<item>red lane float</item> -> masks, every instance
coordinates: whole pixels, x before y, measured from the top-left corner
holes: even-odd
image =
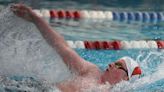
[[[148,40],[150,41],[146,40],[148,41],[140,40],[142,41],[67,41],[68,45],[73,48],[77,48],[88,49],[94,49],[98,50],[100,49],[109,50],[113,50],[128,49],[137,49],[146,48],[159,49],[157,48],[162,49],[164,49],[164,41],[158,41]]]
[[[61,10],[50,10],[50,17],[52,18],[56,18],[65,19],[63,18],[70,19],[80,19],[81,17],[81,15],[79,11],[71,11],[65,10],[67,11]]]
[[[102,42],[103,46],[103,49],[112,49],[113,48],[110,44],[109,46],[110,42],[104,41]]]
[[[73,14],[75,19],[80,19],[81,17],[81,13],[78,11],[74,11]]]
[[[66,18],[66,15],[64,10],[59,10],[58,12],[57,10],[58,18]]]
[[[50,17],[49,14],[50,16],[51,14],[51,18],[68,19],[99,19],[106,20],[123,21],[134,21],[147,22],[151,22],[155,23],[159,21],[160,22],[164,21],[164,16],[163,12],[152,12],[154,11],[150,12],[123,12],[107,11],[102,11],[88,10],[90,11],[86,10],[79,10],[81,11],[76,10],[72,11],[73,10],[46,10],[48,9],[36,10],[37,9],[33,10],[39,15],[41,15],[43,17]]]
[[[65,15],[67,19],[75,18],[74,17],[74,15],[72,11],[65,11]]]
[[[93,49],[92,43],[88,41],[84,41],[84,45],[86,49]]]
[[[92,43],[95,49],[101,49],[102,47],[101,48],[101,43],[102,42],[96,41]]]
[[[110,41],[112,42],[108,41],[84,41],[85,48],[88,49],[113,49],[117,50],[121,49],[121,45],[120,41]]]
[[[163,49],[164,49],[164,41],[157,41],[158,48]]]
[[[58,15],[56,10],[50,10],[50,17],[53,18],[58,18]]]
[[[113,41],[112,46],[113,44],[114,49],[117,50],[121,49],[121,45],[120,41]]]

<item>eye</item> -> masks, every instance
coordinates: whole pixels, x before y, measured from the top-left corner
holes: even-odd
[[[122,68],[122,65],[119,63],[115,63],[115,67],[119,69],[120,68]]]
[[[117,63],[116,61],[115,66],[117,69],[121,69],[126,72],[127,76],[128,76],[128,71],[124,69],[121,63]]]

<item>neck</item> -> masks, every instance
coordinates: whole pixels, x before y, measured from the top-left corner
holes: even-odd
[[[98,79],[98,83],[101,84],[105,84],[104,80],[103,82],[102,73],[101,75]]]

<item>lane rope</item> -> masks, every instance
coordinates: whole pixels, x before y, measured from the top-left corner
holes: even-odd
[[[102,19],[106,20],[121,21],[134,21],[149,22],[153,22],[164,21],[164,13],[162,12],[139,12],[141,11],[133,12],[123,12],[107,11],[103,11],[87,10],[79,10],[81,11],[73,10],[53,10],[55,9],[51,10],[46,9],[36,10],[35,8],[34,12],[35,12],[40,16],[45,18],[49,18],[66,19]]]
[[[88,49],[94,49],[98,50],[99,49],[110,50],[114,50],[129,49],[143,49],[141,48],[145,49],[147,48],[147,49],[151,48],[158,49],[164,49],[164,41],[162,40],[155,41],[151,40],[146,41],[142,40],[138,41],[69,41],[71,40],[67,41],[67,43],[71,48],[75,48]]]

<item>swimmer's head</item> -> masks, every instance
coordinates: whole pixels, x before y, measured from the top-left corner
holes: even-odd
[[[106,83],[104,82],[109,82],[110,84],[114,84],[118,83],[123,80],[126,80],[133,81],[137,79],[138,79],[142,72],[141,73],[141,68],[140,68],[138,63],[131,58],[129,57],[124,57],[120,59],[115,62],[114,62],[110,64],[109,65],[108,67],[101,77],[101,82]]]

